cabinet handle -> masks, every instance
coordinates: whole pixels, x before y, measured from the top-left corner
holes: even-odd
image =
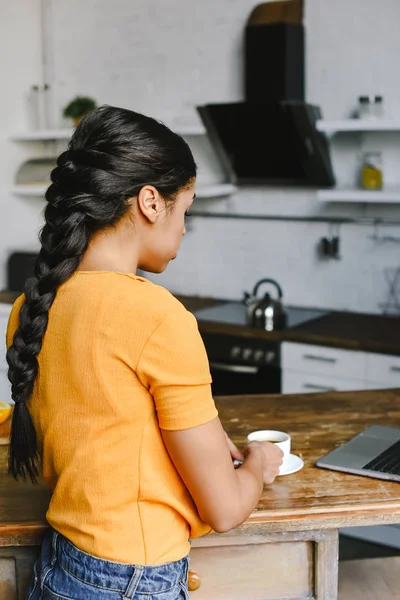
[[[192,592],[196,591],[200,588],[201,584],[201,579],[200,577],[195,571],[189,570],[188,577],[188,588],[190,592]]]
[[[337,362],[337,359],[314,355],[308,354],[304,355],[303,354],[303,358],[307,360],[311,360],[324,362],[333,364]]]
[[[391,366],[390,371],[398,373],[400,373],[400,367],[396,366]]]
[[[330,387],[326,387],[318,385],[306,383],[304,385],[303,383],[303,388],[306,389],[321,391],[338,391],[334,388]]]
[[[250,366],[244,365],[234,365],[218,363],[214,362],[210,362],[210,368],[217,371],[221,371],[230,373],[247,374],[257,374],[259,370],[257,367]]]

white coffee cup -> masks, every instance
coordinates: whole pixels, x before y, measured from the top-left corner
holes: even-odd
[[[285,462],[290,455],[291,451],[291,439],[290,435],[286,433],[281,431],[271,430],[261,430],[250,433],[247,437],[249,443],[254,441],[261,442],[267,441],[276,445],[282,450],[283,454],[283,462],[280,468],[280,475],[283,471],[285,466]]]

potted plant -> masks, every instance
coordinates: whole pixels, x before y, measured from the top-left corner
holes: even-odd
[[[96,102],[92,98],[88,97],[81,96],[77,96],[65,107],[63,111],[64,117],[74,119],[74,125],[77,126],[82,118],[86,115],[92,111],[97,108]]]

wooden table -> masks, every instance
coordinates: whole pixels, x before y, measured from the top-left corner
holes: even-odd
[[[293,451],[305,460],[305,468],[299,473],[277,479],[273,486],[266,487],[257,508],[244,525],[228,534],[208,536],[194,542],[191,568],[197,572],[202,581],[200,589],[192,594],[193,600],[242,600],[301,599],[336,600],[338,571],[338,531],[339,527],[400,523],[400,484],[314,468],[317,459],[372,424],[400,425],[400,392],[391,390],[375,392],[330,393],[321,395],[246,397],[223,398],[217,401],[221,420],[235,443],[242,447],[249,431],[266,428],[284,430],[291,434]]]
[[[239,446],[243,446],[249,431],[263,428],[282,429],[291,433],[293,452],[303,457],[306,467],[298,473],[278,479],[273,486],[266,487],[256,510],[242,526],[226,534],[215,534],[193,541],[191,569],[197,573],[201,581],[200,589],[191,593],[192,600],[299,600],[304,599],[337,600],[338,546],[338,527],[400,523],[400,485],[367,478],[317,469],[313,466],[317,459],[372,424],[400,425],[400,392],[387,390],[313,395],[245,397],[223,398],[217,400],[221,419],[228,433]],[[15,483],[5,475],[6,452],[3,446],[0,453],[0,600],[25,600],[24,592],[37,548],[46,529],[44,516],[50,493],[43,487]]]

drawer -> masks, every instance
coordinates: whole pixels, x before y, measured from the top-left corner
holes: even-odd
[[[313,551],[311,542],[299,542],[253,544],[192,548],[190,555],[190,571],[195,573],[200,581],[199,589],[190,593],[190,600],[242,600],[246,599],[257,600],[275,600],[279,598],[313,598]]]
[[[328,375],[334,377],[348,377],[352,379],[364,379],[366,370],[366,356],[364,352],[357,352],[328,347],[286,342],[282,344],[282,366],[283,370],[291,370],[318,375]]]
[[[378,382],[385,383],[387,387],[400,387],[400,356],[393,356],[369,353],[371,354],[367,354],[367,378],[371,383]]]
[[[282,394],[313,393],[318,393],[332,391],[351,391],[362,390],[366,388],[366,384],[364,379],[350,379],[337,377],[333,377],[293,371],[289,370],[284,370],[282,376]]]

